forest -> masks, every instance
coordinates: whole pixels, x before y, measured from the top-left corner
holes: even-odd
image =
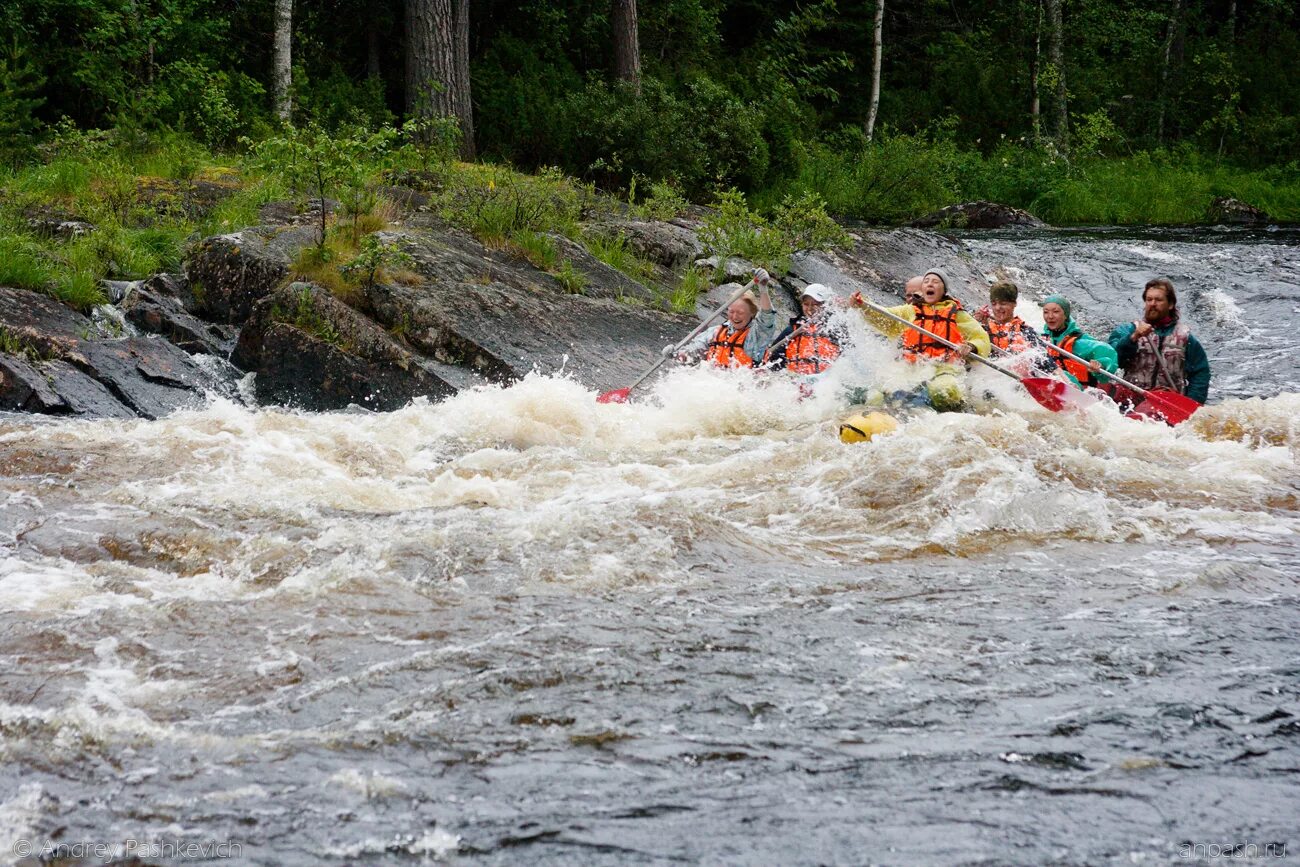
[[[523,0],[10,0],[0,14],[0,151],[10,174],[43,160],[72,132],[103,131],[120,147],[155,147],[180,139],[231,160],[291,127],[352,136],[423,119],[422,135],[450,134],[461,157],[533,171],[547,166],[629,200],[666,185],[690,200],[706,203],[733,189],[766,211],[792,196],[816,194],[832,214],[877,223],[898,223],[960,199],[985,198],[1022,207],[1055,224],[1200,222],[1212,196],[1235,195],[1281,219],[1300,219],[1300,16],[1293,0],[806,0],[802,3],[749,0]]]

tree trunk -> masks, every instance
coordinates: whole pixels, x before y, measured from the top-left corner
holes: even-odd
[[[1183,0],[1173,0],[1173,8],[1168,25],[1168,30],[1164,46],[1161,70],[1158,102],[1157,141],[1159,145],[1163,145],[1165,137],[1165,123],[1168,98],[1168,82],[1173,48],[1181,22],[1183,4]]]
[[[459,123],[462,135],[461,155],[470,160],[474,155],[473,123],[468,74],[468,0],[406,0],[407,47],[406,52],[406,102],[409,115],[423,117],[454,117]]]
[[[874,23],[873,52],[873,66],[870,107],[865,130],[867,140],[872,142],[878,113],[881,82],[882,39],[885,0],[877,0],[877,4]]]
[[[1049,21],[1049,62],[1053,65],[1056,75],[1056,96],[1054,137],[1062,153],[1069,154],[1067,89],[1065,72],[1063,38],[1062,0],[1045,0]]]
[[[378,11],[372,3],[367,16],[367,78],[381,78],[382,72],[380,63],[379,40],[379,30],[377,21]]]
[[[291,94],[292,65],[291,60],[291,47],[293,0],[276,0],[274,14],[273,90],[273,94],[276,116],[284,123],[290,123],[292,113]]]
[[[640,88],[640,66],[637,7],[636,0],[613,0],[612,21],[612,30],[616,78],[620,80],[630,83],[639,94]]]
[[[1041,53],[1043,14],[1043,7],[1042,0],[1039,0],[1037,22],[1035,33],[1035,42],[1030,81],[1031,91],[1031,123],[1032,135],[1036,144],[1041,140],[1041,107],[1039,89],[1039,78],[1041,63]]]
[[[1230,47],[1235,40],[1235,23],[1237,15],[1237,4],[1236,0],[1230,0],[1227,13],[1226,30],[1226,35],[1227,41]]]

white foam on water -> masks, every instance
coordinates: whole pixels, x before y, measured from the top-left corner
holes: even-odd
[[[356,768],[348,768],[332,774],[324,784],[326,788],[343,788],[359,794],[366,800],[381,800],[403,796],[409,793],[406,785],[399,780],[383,775],[376,771],[367,771]]]
[[[440,828],[434,828],[411,834],[401,834],[388,838],[369,837],[355,842],[333,845],[321,848],[317,853],[324,857],[356,859],[366,855],[404,854],[424,856],[424,860],[443,860],[454,854],[460,846],[460,837]]]

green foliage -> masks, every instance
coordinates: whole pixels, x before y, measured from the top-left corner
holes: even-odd
[[[302,285],[294,292],[292,305],[286,308],[278,304],[272,306],[271,315],[272,320],[288,324],[327,343],[349,350],[350,345],[339,332],[335,324],[317,310],[314,295],[310,286]]]
[[[55,282],[55,272],[49,261],[45,258],[39,245],[32,240],[21,235],[0,235],[0,285],[40,292],[50,292]]]
[[[395,243],[385,243],[372,233],[361,240],[358,254],[349,262],[339,267],[340,273],[345,277],[358,281],[363,288],[372,288],[378,280],[386,279],[385,270],[389,268],[409,267],[415,261]]]
[[[383,80],[373,77],[355,80],[336,62],[330,66],[327,74],[318,80],[310,80],[306,68],[300,64],[295,66],[293,73],[295,100],[295,117],[302,123],[318,126],[326,130],[337,131],[358,127],[371,129],[392,125],[396,119],[386,103]]]
[[[581,187],[555,169],[547,169],[535,176],[525,175],[503,167],[487,165],[475,165],[451,174],[438,201],[440,215],[451,224],[470,230],[482,241],[505,241],[520,232],[548,232],[572,238],[578,235],[578,224],[592,195],[590,190]]]
[[[654,276],[654,269],[652,264],[641,258],[632,250],[623,234],[594,234],[586,239],[585,244],[587,249],[594,257],[638,282],[649,283]]]
[[[816,192],[810,191],[785,197],[770,220],[750,208],[743,194],[733,189],[720,194],[714,203],[715,212],[707,218],[700,234],[700,240],[709,252],[720,257],[740,257],[770,270],[780,272],[788,269],[791,255],[797,250],[812,249],[828,249],[849,244],[848,234],[827,215],[823,199]]]
[[[284,133],[253,144],[251,164],[265,174],[280,177],[295,191],[310,190],[321,200],[318,246],[323,252],[326,243],[328,210],[323,201],[333,196],[339,196],[345,214],[352,218],[354,244],[361,238],[357,218],[374,207],[375,200],[368,189],[368,183],[379,171],[398,133],[391,127],[381,127],[376,132],[354,127],[331,135],[317,125],[302,128],[290,127]]]
[[[637,214],[646,219],[667,221],[686,211],[690,204],[677,185],[671,181],[652,181],[650,185],[650,194],[640,204],[634,204]],[[637,179],[634,175],[632,186],[629,191],[629,201],[634,200],[635,196]]]
[[[42,125],[34,113],[45,101],[41,93],[46,81],[44,77],[22,48],[13,43],[0,56],[0,161],[13,164],[30,157],[34,150],[35,139]]]
[[[705,294],[712,286],[709,276],[704,272],[695,268],[688,268],[667,298],[669,308],[675,313],[688,314],[694,312],[701,296]]]
[[[582,294],[587,284],[587,277],[575,268],[570,260],[566,258],[560,264],[554,275],[566,292],[570,294]]]
[[[787,195],[775,211],[772,221],[772,229],[779,233],[792,250],[825,250],[847,246],[851,243],[848,233],[827,214],[824,200],[817,193],[809,191],[797,196]]]

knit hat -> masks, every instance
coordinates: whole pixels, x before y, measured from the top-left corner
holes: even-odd
[[[939,277],[943,284],[945,292],[945,296],[950,293],[952,289],[952,285],[945,271],[938,268],[927,270],[923,276],[927,276],[933,274]]]
[[[813,283],[804,288],[801,293],[801,297],[809,297],[821,304],[825,304],[832,294],[831,290],[825,285],[818,283]]]
[[[1042,302],[1040,306],[1044,306],[1050,303],[1056,304],[1060,306],[1067,320],[1072,317],[1070,302],[1062,295],[1058,294],[1054,294],[1045,298]]]
[[[992,286],[989,291],[989,295],[990,301],[999,301],[1015,303],[1018,299],[1018,288],[1013,282],[1007,281],[999,281]]]

